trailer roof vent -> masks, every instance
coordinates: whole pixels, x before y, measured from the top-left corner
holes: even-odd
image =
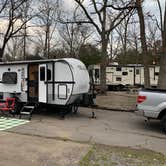
[[[2,78],[2,82],[5,84],[17,84],[17,73],[15,72],[4,72]]]

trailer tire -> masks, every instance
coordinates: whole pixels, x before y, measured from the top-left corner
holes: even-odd
[[[73,114],[77,114],[78,110],[78,106],[77,105],[73,105],[72,108],[72,112]]]
[[[69,105],[68,109],[70,113],[77,114],[78,110],[78,106],[76,105]]]
[[[166,133],[166,115],[164,115],[161,120],[161,126],[162,130]]]

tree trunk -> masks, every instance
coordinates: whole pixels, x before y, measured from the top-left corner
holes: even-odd
[[[144,63],[144,86],[146,87],[150,87],[150,80],[149,73],[148,60],[148,56],[147,45],[146,41],[145,28],[145,23],[143,11],[142,6],[142,0],[136,0],[137,10],[139,19],[140,27],[140,32],[141,44],[143,57]]]
[[[4,46],[0,48],[0,62],[2,62],[3,57],[5,49],[5,45],[2,45]]]
[[[165,62],[166,64],[166,5],[165,3],[165,7],[164,20],[164,24],[162,28],[162,54],[160,58],[160,71],[159,75],[158,88],[162,89],[166,89],[166,67]]]
[[[107,46],[108,42],[107,39],[102,38],[102,61],[100,65],[100,89],[102,94],[106,94],[107,87],[106,86],[106,73],[107,59]]]

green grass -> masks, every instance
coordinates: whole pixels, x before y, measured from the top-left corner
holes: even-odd
[[[148,150],[144,149],[134,149],[122,147],[116,147],[101,145],[93,145],[93,146],[80,162],[79,166],[164,166],[166,163],[166,158],[163,154]]]

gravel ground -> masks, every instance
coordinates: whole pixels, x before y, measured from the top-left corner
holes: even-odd
[[[128,111],[137,109],[136,108],[136,104],[137,94],[130,94],[126,92],[107,92],[107,95],[97,95],[96,102],[96,103],[99,107],[111,109],[123,110]]]

